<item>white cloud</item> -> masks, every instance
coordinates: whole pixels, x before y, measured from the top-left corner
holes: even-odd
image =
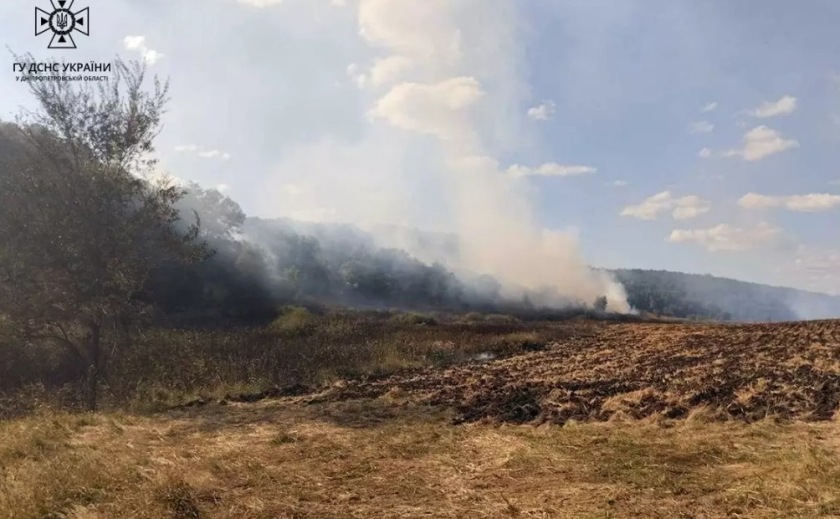
[[[713,111],[718,107],[718,103],[716,102],[710,102],[706,104],[702,110],[703,112],[707,113]]]
[[[546,121],[552,119],[556,112],[556,105],[553,101],[547,100],[536,106],[529,108],[527,112],[528,117],[537,121]]]
[[[707,121],[699,121],[691,124],[689,130],[692,133],[709,133],[714,130],[715,126]]]
[[[751,115],[758,118],[769,118],[791,114],[797,109],[797,98],[792,96],[787,95],[774,102],[765,102],[760,106],[750,112]]]
[[[175,147],[175,152],[183,152],[196,153],[196,155],[202,158],[217,158],[223,160],[228,160],[232,157],[229,153],[214,149],[204,149],[203,147],[193,144],[187,145],[179,145]]]
[[[711,228],[687,230],[681,229],[674,230],[669,237],[669,241],[677,243],[694,243],[710,251],[743,251],[767,247],[778,243],[782,238],[782,229],[766,223],[762,223],[754,227],[748,228],[735,227],[728,224],[722,224]]]
[[[404,56],[393,55],[376,61],[369,73],[369,78],[373,86],[378,87],[391,84],[401,79],[404,74],[411,69],[411,60]]]
[[[710,148],[703,148],[698,152],[698,156],[702,158],[709,158],[712,156],[713,152]]]
[[[829,182],[829,185],[835,185],[840,186],[840,179],[838,179]]]
[[[679,220],[691,219],[710,211],[710,203],[695,195],[691,195],[678,198],[674,198],[669,190],[652,196],[638,205],[626,207],[619,215],[644,220],[656,220],[660,214],[670,211],[674,219]]]
[[[404,56],[394,55],[385,58],[376,60],[368,72],[363,72],[360,66],[354,63],[347,67],[347,74],[356,85],[360,88],[371,86],[377,88],[390,85],[402,79],[412,69],[412,61]]]
[[[628,184],[626,181],[622,180],[614,180],[611,185],[614,187],[624,187],[628,185]]]
[[[142,35],[136,36],[126,36],[123,40],[123,45],[126,50],[135,50],[139,52],[142,58],[148,66],[153,66],[166,55],[146,46],[146,38]]]
[[[435,83],[424,84],[418,83],[403,83],[395,86],[379,100],[374,108],[370,113],[371,117],[383,119],[398,128],[436,136],[446,140],[469,136],[472,132],[470,126],[461,113],[467,110],[479,100],[484,94],[478,81],[472,77],[455,77]]]
[[[739,205],[748,209],[760,209],[783,208],[790,211],[803,212],[816,212],[829,210],[840,206],[840,195],[824,194],[815,194],[783,196],[767,196],[754,193],[748,193],[739,200]]]
[[[688,196],[677,200],[677,205],[672,213],[675,220],[683,220],[692,219],[710,211],[710,203],[695,196]]]
[[[563,165],[553,162],[543,164],[535,168],[531,168],[519,165],[514,165],[507,169],[507,173],[514,178],[520,178],[530,176],[547,176],[560,177],[573,176],[596,173],[597,169],[589,166],[575,165]]]
[[[142,56],[145,62],[150,66],[154,65],[162,59],[165,55],[155,50],[151,49],[147,49],[143,51]]]
[[[738,156],[747,161],[758,161],[768,156],[782,152],[791,149],[799,148],[800,144],[795,140],[790,140],[782,138],[780,134],[774,130],[762,125],[751,130],[746,133],[743,138],[743,148],[728,151],[724,153],[724,157],[731,157]]]
[[[449,65],[457,65],[463,56],[461,46],[462,31],[459,26],[462,22],[457,16],[449,0],[401,0],[397,2],[390,0],[362,0],[359,4],[359,30],[362,37],[373,46],[389,49],[393,55],[401,55],[437,68],[445,68]]]
[[[218,184],[215,189],[220,193],[225,194],[230,191],[230,186],[227,184]]]
[[[124,39],[124,47],[128,50],[133,50],[138,49],[145,44],[145,36],[126,36]]]

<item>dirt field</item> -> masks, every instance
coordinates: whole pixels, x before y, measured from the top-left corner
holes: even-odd
[[[393,398],[453,407],[458,413],[455,421],[473,421],[485,418],[515,423],[536,422],[564,423],[568,420],[607,420],[620,412],[636,419],[658,414],[668,418],[681,418],[695,408],[706,407],[723,417],[754,421],[769,416],[810,420],[831,420],[840,403],[840,321],[756,325],[622,324],[582,323],[567,325],[569,337],[544,349],[508,358],[459,366],[444,370],[425,370],[378,380],[363,380],[340,384],[321,398],[328,400],[375,398],[389,393]]]
[[[742,326],[670,324],[612,324],[580,322],[552,325],[556,344],[525,344],[530,351],[493,360],[479,354],[471,363],[440,369],[417,370],[386,378],[339,382],[325,391],[251,403],[219,402],[153,415],[46,415],[0,423],[0,519],[209,518],[220,519],[319,518],[506,518],[724,518],[840,517],[840,423],[835,416],[840,376],[840,322]]]

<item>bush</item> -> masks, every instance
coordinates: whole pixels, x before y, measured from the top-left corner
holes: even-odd
[[[485,317],[483,314],[476,312],[471,312],[465,314],[459,318],[456,322],[460,324],[467,324],[480,323],[485,322]]]
[[[280,315],[269,325],[269,329],[273,332],[283,335],[292,336],[303,336],[311,334],[315,329],[315,317],[308,309],[301,307],[285,307]]]
[[[420,325],[433,326],[438,324],[438,321],[432,316],[414,312],[408,313],[396,313],[388,320],[393,324],[404,326],[416,326]]]

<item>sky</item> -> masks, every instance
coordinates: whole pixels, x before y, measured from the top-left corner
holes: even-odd
[[[470,267],[496,274],[515,271],[519,281],[530,284],[557,264],[660,269],[701,273],[840,294],[840,3],[830,0],[795,2],[784,0],[518,0],[74,0],[73,12],[90,6],[90,36],[76,35],[77,50],[47,50],[50,34],[33,35],[33,7],[51,11],[50,0],[0,2],[0,119],[11,119],[32,101],[24,84],[15,81],[13,53],[32,53],[38,60],[101,61],[116,57],[145,60],[151,72],[171,80],[171,101],[157,145],[162,168],[173,175],[225,191],[252,216],[355,223],[366,228],[384,223],[469,235]]]

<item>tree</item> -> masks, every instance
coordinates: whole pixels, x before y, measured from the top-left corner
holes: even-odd
[[[156,162],[150,158],[167,99],[168,86],[155,79],[152,92],[143,91],[145,68],[138,63],[126,63],[118,59],[110,82],[97,88],[58,81],[29,81],[30,88],[38,103],[38,109],[23,115],[18,124],[26,143],[26,154],[5,164],[0,175],[0,311],[27,341],[48,340],[63,347],[87,367],[87,408],[96,410],[98,387],[111,352],[130,343],[129,328],[150,311],[140,295],[155,268],[172,260],[191,262],[206,258],[206,247],[198,239],[198,221],[184,232],[178,231],[179,217],[175,204],[185,193],[168,181],[149,179]]]
[[[201,220],[201,238],[214,245],[221,245],[229,243],[241,234],[246,217],[240,206],[233,200],[216,189],[206,189],[193,182],[189,182],[185,187],[185,194],[175,205],[182,215],[191,215],[197,213]]]
[[[184,223],[180,230],[186,231],[187,224],[196,214],[200,218],[201,226],[199,237],[213,249],[213,257],[199,264],[187,264],[177,261],[170,262],[157,269],[147,286],[146,297],[176,322],[186,319],[193,321],[197,319],[215,322],[232,314],[262,313],[271,305],[265,281],[268,277],[264,259],[255,249],[254,245],[242,239],[245,214],[237,203],[216,189],[206,189],[191,181],[184,186],[185,194],[175,205]]]

